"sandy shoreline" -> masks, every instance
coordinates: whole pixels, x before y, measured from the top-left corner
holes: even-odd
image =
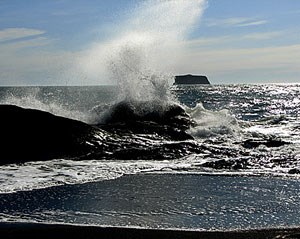
[[[299,210],[300,202],[300,187],[298,181],[278,178],[250,177],[230,177],[216,176],[164,174],[141,174],[139,175],[129,175],[113,180],[81,184],[56,186],[42,189],[5,194],[0,194],[0,221],[7,222],[15,222],[26,221],[46,223],[56,223],[86,225],[106,225],[118,227],[128,227],[155,228],[201,230],[233,230],[263,228],[292,228],[300,226]]]
[[[87,226],[55,224],[31,223],[14,223],[2,222],[0,225],[0,232],[1,238],[47,238],[56,238],[54,237],[62,238],[66,237],[71,238],[108,238],[112,239],[123,238],[133,238],[131,239],[140,238],[147,239],[153,238],[158,239],[179,238],[202,238],[213,239],[217,238],[232,239],[244,239],[277,238],[300,238],[300,228],[261,229],[255,230],[233,231],[191,231],[177,230],[145,229],[133,228],[111,227]]]

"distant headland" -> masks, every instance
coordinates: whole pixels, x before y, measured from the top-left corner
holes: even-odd
[[[173,84],[210,84],[210,83],[207,77],[202,75],[194,75],[189,74],[185,75],[181,75],[175,76],[175,83]]]

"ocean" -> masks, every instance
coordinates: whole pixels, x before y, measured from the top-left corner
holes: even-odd
[[[293,227],[300,225],[300,220],[297,215],[300,204],[299,196],[300,158],[300,84],[175,85],[167,86],[149,82],[141,88],[130,86],[121,89],[115,86],[0,87],[0,102],[2,106],[13,105],[28,109],[34,109],[82,122],[87,127],[92,127],[93,133],[74,140],[84,148],[79,153],[68,156],[69,150],[62,154],[63,147],[57,151],[53,145],[53,158],[48,158],[34,154],[34,150],[12,157],[9,152],[20,151],[24,144],[38,150],[38,146],[33,142],[24,142],[32,140],[33,136],[16,135],[14,148],[2,152],[0,169],[0,222],[36,222],[70,224],[151,228],[166,228],[204,230],[226,230],[252,228]],[[58,123],[44,124],[43,119],[35,118],[45,128],[55,129]],[[47,143],[48,134],[43,134],[38,141]],[[17,118],[21,127],[27,127],[22,118]],[[15,125],[7,123],[6,129],[11,130]],[[31,132],[42,130],[30,125]]]

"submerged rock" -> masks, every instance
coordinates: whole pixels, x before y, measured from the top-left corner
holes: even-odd
[[[245,141],[244,140],[243,144],[242,144],[244,148],[250,148],[248,149],[255,148],[256,148],[260,146],[261,145],[263,145],[267,147],[280,147],[284,145],[291,144],[288,142],[286,142],[279,139],[271,139],[263,140],[265,139],[259,140],[253,139],[249,139]]]
[[[249,164],[248,160],[247,159],[231,160],[226,160],[222,159],[222,160],[213,161],[211,162],[207,162],[201,165],[201,166],[211,168],[220,170],[221,169],[231,169],[235,170],[244,169],[248,168]]]
[[[292,169],[291,168],[288,172],[288,174],[300,174],[300,169],[296,168]]]

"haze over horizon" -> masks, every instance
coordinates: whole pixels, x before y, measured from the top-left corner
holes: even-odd
[[[171,1],[157,0],[138,1],[134,0],[85,1],[81,0],[47,0],[43,1],[33,0],[24,1],[12,0],[2,0],[0,4],[0,12],[2,17],[0,21],[0,85],[95,85],[112,83],[107,68],[125,66],[132,70],[141,72],[156,71],[174,75],[190,73],[207,75],[213,84],[248,83],[300,83],[300,1],[286,0],[254,0],[250,1],[230,0],[223,1],[217,0],[175,0]]]

